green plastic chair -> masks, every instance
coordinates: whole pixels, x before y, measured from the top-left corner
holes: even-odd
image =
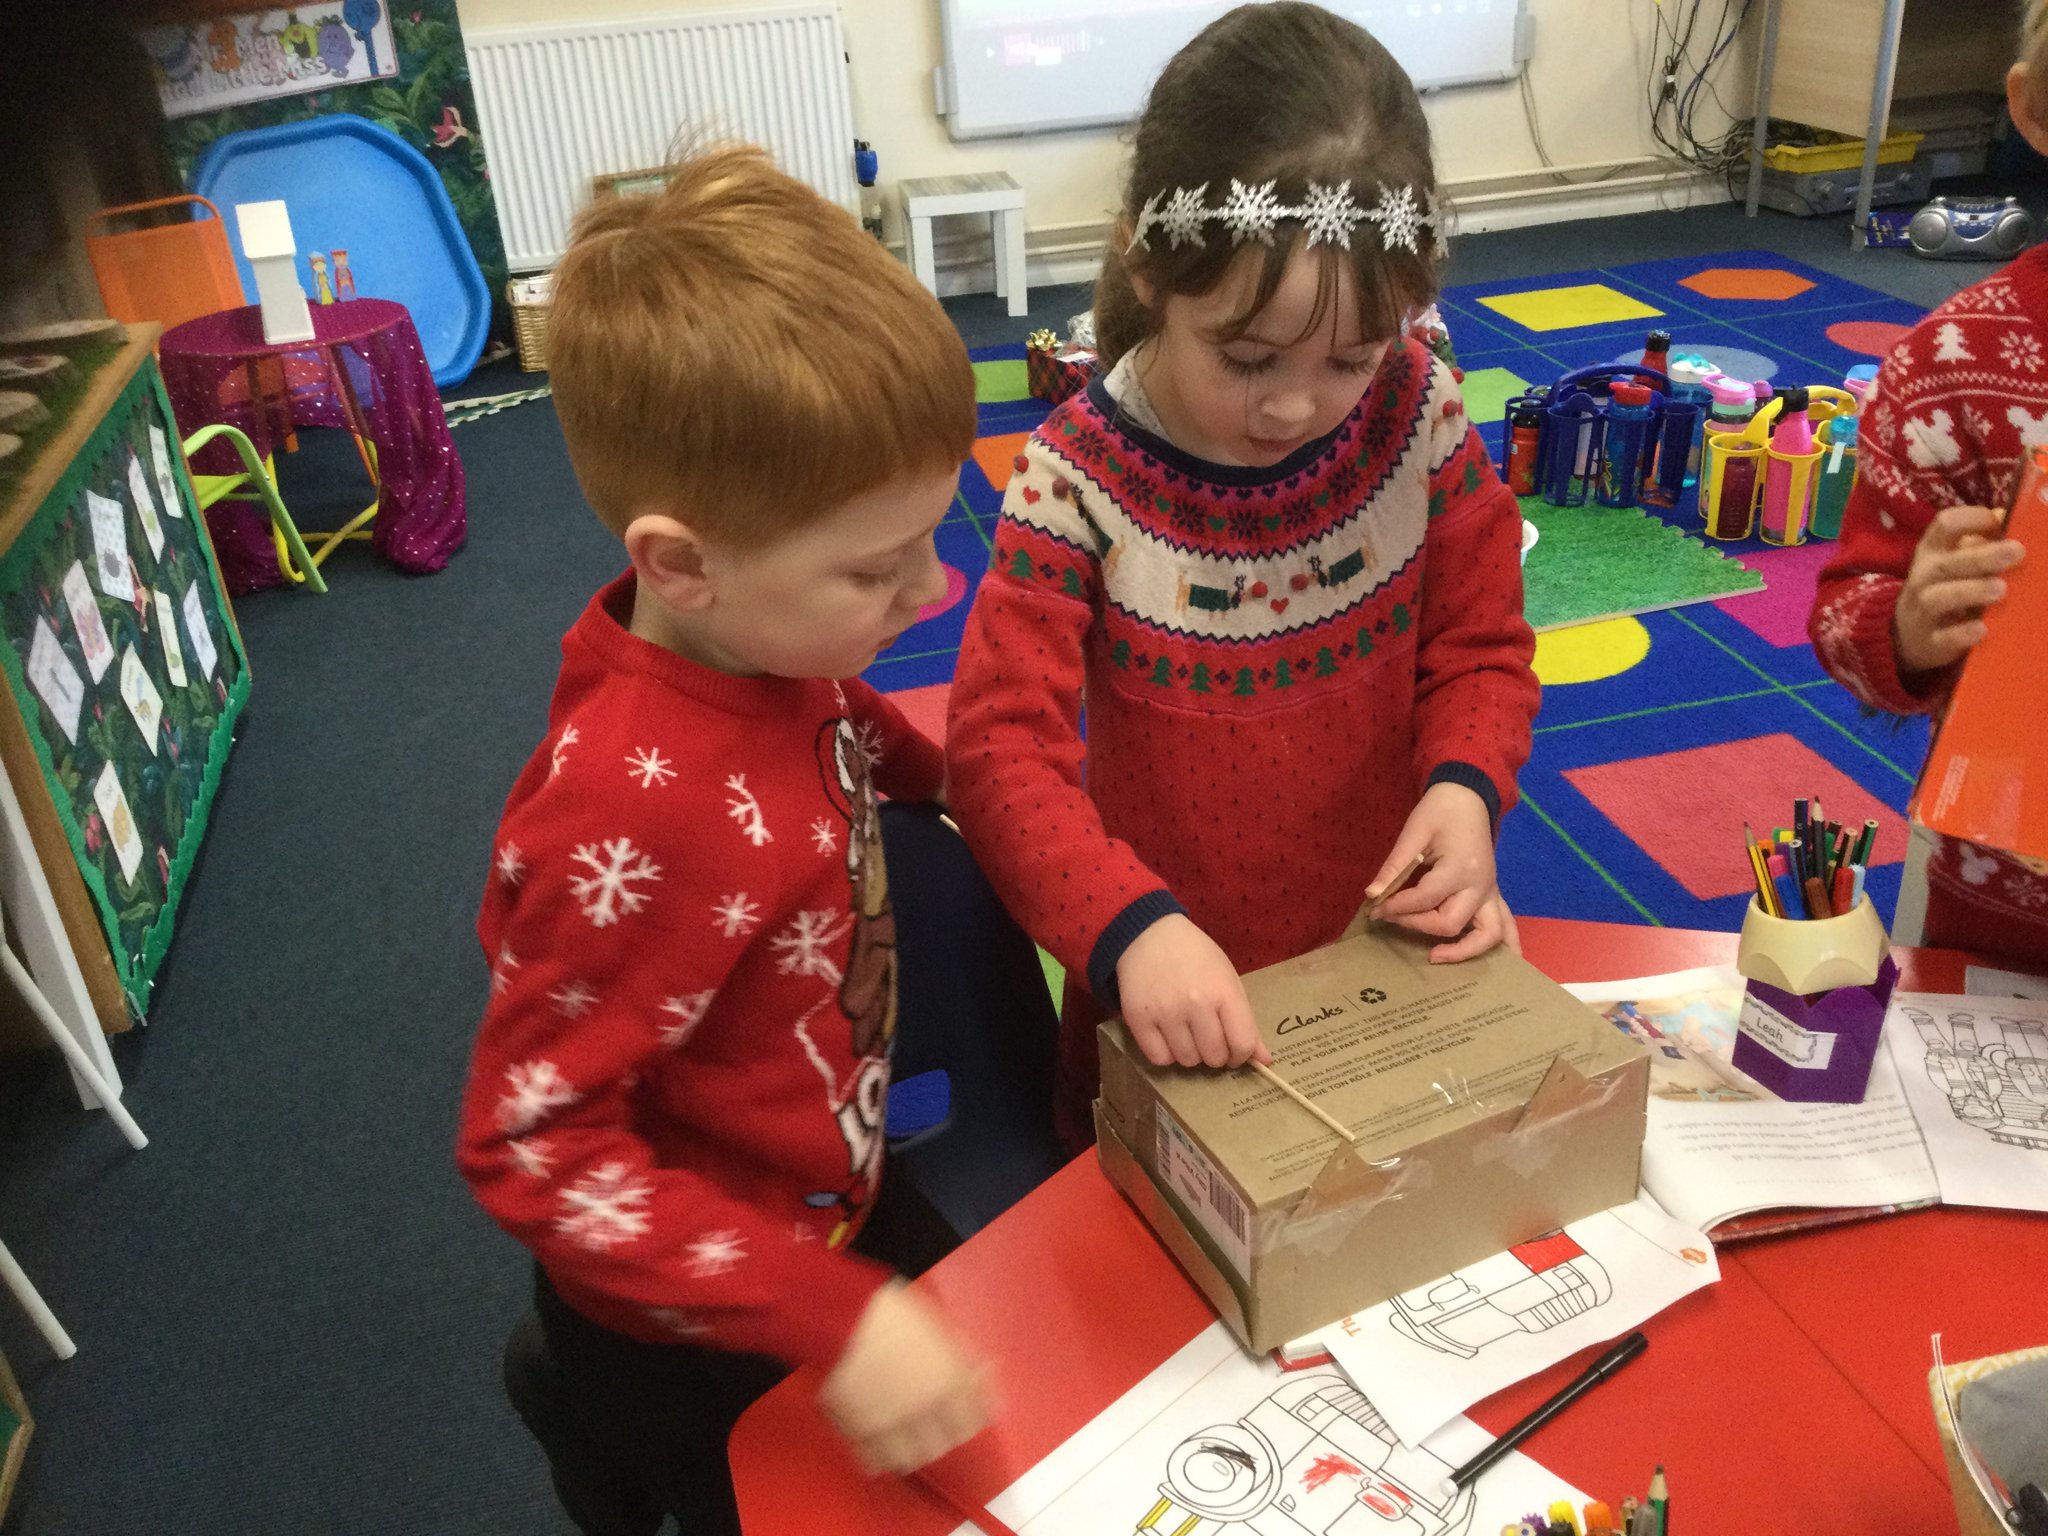
[[[267,464],[257,453],[250,439],[240,430],[226,423],[206,426],[183,440],[181,447],[187,459],[218,438],[224,438],[240,457],[244,467],[242,473],[223,475],[191,475],[199,512],[223,500],[258,502],[264,507],[270,520],[281,570],[293,583],[302,583],[313,593],[325,593],[328,587],[279,496]]]

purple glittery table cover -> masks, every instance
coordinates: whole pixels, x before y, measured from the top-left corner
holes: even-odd
[[[160,366],[182,435],[221,421],[245,431],[260,454],[270,455],[296,426],[355,427],[375,445],[381,492],[371,546],[401,569],[424,574],[441,569],[466,537],[465,474],[412,320],[403,304],[366,298],[313,307],[314,339],[273,345],[264,341],[259,307],[249,306],[204,316],[169,330],[160,341]],[[266,514],[258,503],[223,499],[207,510],[208,521],[228,586],[236,594],[283,584]],[[194,457],[195,473],[238,473],[241,462],[225,443],[214,443]]]

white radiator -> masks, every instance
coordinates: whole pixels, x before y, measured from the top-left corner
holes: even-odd
[[[520,272],[551,266],[566,246],[570,222],[589,197],[592,176],[661,166],[680,129],[713,138],[737,138],[764,145],[782,168],[857,215],[850,90],[838,5],[813,3],[666,15],[600,23],[472,29],[465,40],[509,267]]]

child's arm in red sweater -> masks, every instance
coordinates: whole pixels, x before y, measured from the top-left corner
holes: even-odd
[[[716,851],[696,848],[666,808],[581,795],[565,771],[566,794],[530,802],[502,827],[485,928],[496,937],[491,1000],[479,1032],[461,1112],[456,1160],[480,1204],[549,1270],[639,1315],[650,1332],[798,1362],[836,1358],[876,1289],[891,1277],[887,1268],[816,1243],[792,1242],[790,1224],[687,1166],[665,1165],[639,1130],[638,1080],[658,1058],[685,1048],[745,945],[703,921],[718,899]],[[643,872],[615,893],[587,883],[607,867]]]
[[[1936,356],[1925,322],[1895,350],[1879,375],[1875,395],[1858,435],[1858,468],[1844,516],[1839,550],[1820,576],[1808,630],[1823,667],[1865,704],[1897,714],[1928,713],[1947,696],[1956,662],[1983,636],[1978,610],[2004,596],[2000,575],[2020,558],[2018,543],[1996,538],[1997,514],[1973,502],[1987,494],[1983,469],[1984,445],[1972,434],[1968,411],[1960,419],[1939,406],[1911,412],[1902,404],[1913,367],[1916,348]]]
[[[1540,691],[1533,669],[1534,636],[1523,614],[1519,506],[1496,473],[1467,417],[1448,370],[1438,363],[1429,404],[1436,424],[1415,677],[1416,795],[1438,782],[1462,783],[1486,801],[1495,825],[1516,798],[1516,775],[1529,754]]]

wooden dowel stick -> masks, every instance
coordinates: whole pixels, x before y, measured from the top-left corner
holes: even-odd
[[[1325,1111],[1269,1065],[1255,1061],[1249,1063],[1260,1075],[1350,1144],[1356,1145],[1355,1134]]]

